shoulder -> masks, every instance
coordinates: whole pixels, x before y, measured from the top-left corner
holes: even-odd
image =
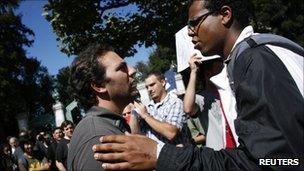
[[[170,94],[169,93],[169,97],[167,103],[171,105],[183,105],[183,101],[181,99],[174,95]]]
[[[250,48],[246,50],[240,54],[235,62],[234,70],[234,74],[239,75],[239,76],[245,74],[249,72],[258,74],[262,71],[268,70],[272,71],[274,69],[278,69],[278,67],[284,67],[283,63],[280,60],[276,54],[269,48],[265,45],[261,45],[256,47]],[[251,72],[253,71],[260,71],[258,72]]]

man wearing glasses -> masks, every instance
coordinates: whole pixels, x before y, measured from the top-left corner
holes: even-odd
[[[215,151],[209,148],[186,147],[180,148],[167,144],[161,147],[156,142],[141,136],[134,135],[124,136],[104,136],[101,140],[102,144],[93,146],[95,159],[104,161],[103,166],[106,170],[135,169],[178,170],[304,170],[303,159],[304,150],[303,127],[304,120],[303,77],[304,73],[303,48],[293,43],[288,48],[271,44],[264,44],[247,49],[237,56],[233,56],[240,43],[247,42],[250,46],[257,42],[250,38],[255,35],[250,25],[249,1],[243,0],[226,1],[222,0],[197,0],[192,2],[189,11],[189,32],[196,49],[200,50],[205,57],[217,54],[226,59],[224,69],[220,74],[226,75],[226,81],[218,90],[230,100],[236,99],[236,105],[230,104],[232,108],[237,108],[237,118],[234,122],[240,145],[235,149]],[[228,68],[234,64],[233,76],[233,83],[227,77]],[[118,150],[123,148],[128,150]]]

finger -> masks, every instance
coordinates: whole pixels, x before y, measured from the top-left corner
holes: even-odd
[[[108,170],[124,170],[131,169],[131,167],[130,163],[126,162],[123,162],[119,163],[103,163],[102,165],[103,169]]]
[[[194,55],[193,53],[191,57],[195,57],[197,54],[198,53],[194,53]]]
[[[200,60],[201,62],[202,58],[203,57],[197,56],[192,58],[194,59],[193,60],[197,61]]]
[[[139,103],[135,101],[134,101],[134,105],[137,109],[139,105]]]
[[[112,163],[121,162],[127,161],[125,160],[124,159],[124,153],[94,153],[94,159],[100,161]]]
[[[102,144],[97,144],[93,145],[92,150],[95,152],[120,152],[125,151],[125,149],[123,145],[122,144],[114,143],[104,143]]]
[[[123,135],[106,135],[100,138],[100,142],[105,143],[113,143],[111,142],[116,143],[124,143],[128,141],[128,137],[127,137]]]

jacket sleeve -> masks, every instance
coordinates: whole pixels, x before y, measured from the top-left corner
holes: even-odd
[[[156,170],[161,171],[202,171],[215,170],[219,171],[224,170],[222,171],[231,170],[261,170],[252,160],[248,158],[246,154],[241,148],[237,148],[232,150],[226,150],[214,151],[213,149],[205,147],[200,148],[193,146],[187,146],[182,148],[176,147],[172,145],[166,144],[161,151],[158,161]]]

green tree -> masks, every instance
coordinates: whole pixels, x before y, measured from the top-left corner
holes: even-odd
[[[172,63],[176,63],[176,57],[175,50],[171,48],[166,47],[158,46],[156,50],[150,55],[149,60],[149,67],[151,71],[161,72],[163,73],[169,69]]]
[[[136,52],[134,45],[138,44],[148,47],[155,44],[167,47],[174,48],[174,34],[184,26],[187,20],[187,0],[175,0],[171,1],[163,0],[94,0],[87,1],[75,0],[72,1],[68,0],[49,0],[45,8],[45,18],[49,21],[62,44],[61,50],[68,55],[78,54],[88,43],[97,40],[107,42],[114,46],[121,56],[131,56]]]
[[[136,52],[134,45],[139,44],[148,47],[153,45],[174,48],[174,34],[186,24],[188,7],[188,1],[184,0],[175,0],[171,1],[163,0],[92,0],[88,1],[76,0],[49,0],[49,2],[45,7],[45,18],[49,21],[62,44],[61,50],[69,55],[78,54],[80,50],[90,42],[98,40],[99,41],[110,42],[122,56],[131,56]],[[253,4],[255,13],[254,24],[256,30],[263,32],[273,32],[287,37],[297,42],[303,46],[303,5],[302,1],[298,0],[285,1],[281,0],[251,0]]]
[[[74,99],[72,93],[73,95],[73,91],[69,81],[70,75],[70,71],[69,67],[65,67],[61,69],[60,69],[57,75],[56,84],[56,88],[58,92],[59,96],[59,100],[65,107],[71,103]]]
[[[302,46],[304,46],[304,41],[303,37],[304,37],[303,23],[304,15],[303,17],[304,4],[302,0],[292,0],[288,1],[278,0],[251,0],[254,7],[254,24],[256,31],[261,32],[270,32],[284,36],[298,43]]]
[[[171,65],[174,64],[172,65],[176,64],[176,56],[175,51],[171,48],[159,46],[151,53],[149,57],[149,61],[146,63],[145,63],[141,61],[136,63],[135,67],[137,71],[137,76],[136,78],[138,82],[143,81],[144,81],[144,78],[146,78],[148,73],[151,72],[159,72],[163,73],[169,69],[170,69]]]
[[[149,71],[150,72],[148,63],[142,62],[144,61],[140,61],[136,63],[135,68],[137,70],[136,77],[136,82],[138,82],[138,83],[144,80],[144,79],[147,75]]]
[[[37,115],[52,111],[52,104],[53,102],[51,94],[53,87],[52,82],[53,78],[48,74],[46,68],[40,65],[40,62],[33,58],[27,58],[25,54],[24,46],[31,46],[34,33],[21,22],[21,17],[13,12],[18,6],[19,1],[15,0],[7,0],[5,1],[0,1],[0,102],[0,109],[1,120],[0,131],[4,129],[6,134],[15,134],[17,130],[16,115],[23,112],[28,114],[29,119]]]

